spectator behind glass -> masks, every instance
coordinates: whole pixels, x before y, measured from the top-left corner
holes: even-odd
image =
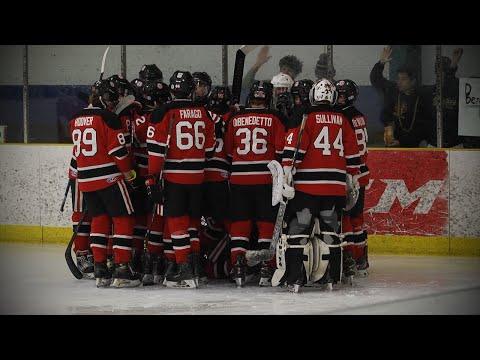
[[[242,92],[246,91],[248,92],[252,85],[255,80],[255,77],[258,71],[271,57],[269,53],[270,46],[266,45],[262,47],[257,55],[257,58],[255,63],[250,69],[244,77],[242,84]],[[292,55],[288,55],[281,58],[279,62],[279,67],[280,73],[286,74],[290,76],[293,80],[301,73],[303,68],[303,64],[296,56]]]
[[[391,60],[392,49],[386,46],[381,54],[380,61],[375,64],[370,74],[370,78],[372,85],[383,93],[384,97],[384,107],[382,113],[382,121],[384,125],[384,140],[386,146],[413,147],[425,147],[430,137],[430,130],[432,122],[432,113],[431,108],[432,100],[428,93],[420,89],[417,85],[416,74],[409,68],[405,66],[397,70],[397,82],[386,80],[383,75],[385,64]]]

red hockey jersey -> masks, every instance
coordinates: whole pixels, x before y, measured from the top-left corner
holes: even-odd
[[[231,164],[230,182],[233,184],[248,185],[263,184],[268,184],[272,183],[272,176],[267,166],[269,162],[276,159],[280,159],[282,152],[285,139],[285,126],[286,120],[284,116],[278,112],[273,110],[246,108],[235,114],[228,120],[228,127],[224,145],[228,160]]]
[[[188,100],[175,100],[153,112],[147,133],[148,165],[148,175],[160,174],[164,160],[164,177],[167,181],[180,184],[201,184],[204,179],[205,160],[213,155],[215,144],[215,138],[214,123],[204,106],[196,104]],[[165,152],[168,143],[168,153],[165,161]]]
[[[138,175],[144,177],[148,176],[148,162],[147,139],[147,132],[150,125],[150,119],[152,115],[152,112],[144,112],[138,111],[135,113],[134,120],[132,125],[133,141],[133,149],[134,161]]]
[[[368,141],[367,124],[367,120],[365,116],[357,109],[353,106],[350,105],[342,109],[342,113],[346,115],[355,133],[357,140],[357,144],[359,148],[360,160],[360,165],[358,166],[360,171],[360,175],[358,177],[359,184],[363,187],[368,185],[370,176],[369,175],[369,170],[367,164],[368,151],[367,147]]]
[[[70,120],[70,128],[74,146],[73,147],[70,172],[77,170],[77,177],[80,190],[84,192],[96,191],[110,186],[115,183],[123,177],[123,172],[129,172],[132,168],[132,164],[128,155],[125,138],[123,134],[122,125],[117,115],[107,110],[94,107],[90,107],[82,110]]]
[[[219,182],[227,180],[229,176],[229,164],[226,157],[224,142],[226,129],[226,125],[231,113],[227,112],[226,114],[221,115],[208,111],[214,122],[215,128],[216,143],[213,157],[207,159],[204,182]]]
[[[307,117],[296,159],[296,172],[293,177],[295,189],[313,195],[346,196],[346,172],[354,175],[359,174],[360,157],[354,132],[345,115],[327,105],[311,106],[307,113]],[[285,144],[282,162],[284,166],[291,166],[301,126],[289,130],[285,140]]]

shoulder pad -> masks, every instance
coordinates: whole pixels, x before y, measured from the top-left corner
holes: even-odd
[[[101,115],[104,121],[108,127],[114,130],[118,130],[122,129],[122,125],[119,116],[118,116],[114,113],[110,111],[102,109],[103,110],[99,110],[99,115]]]
[[[150,121],[153,124],[160,123],[167,112],[173,107],[171,103],[167,103],[169,104],[164,104],[162,105],[158,108],[153,111],[151,116]]]

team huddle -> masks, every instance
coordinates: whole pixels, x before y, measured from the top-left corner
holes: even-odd
[[[88,106],[72,117],[69,123],[73,144],[69,173],[72,189],[74,245],[78,268],[85,278],[95,279],[97,287],[130,287],[160,284],[174,288],[197,288],[210,279],[227,278],[241,288],[250,282],[263,286],[283,286],[297,293],[302,286],[328,286],[351,279],[354,275],[366,275],[368,266],[367,237],[363,224],[364,189],[368,183],[366,118],[353,106],[359,91],[352,80],[341,80],[334,83],[326,79],[293,81],[288,75],[280,73],[270,81],[254,81],[243,107],[226,86],[212,87],[211,77],[204,72],[175,71],[167,85],[163,81],[163,74],[155,64],[143,66],[137,79],[130,82],[117,75],[96,82],[92,87]]]

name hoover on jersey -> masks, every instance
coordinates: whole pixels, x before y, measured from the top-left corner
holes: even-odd
[[[202,113],[200,109],[182,109],[178,112],[180,112],[180,118],[183,119],[190,119],[195,118],[193,119],[198,119],[202,118]]]
[[[93,122],[93,117],[80,117],[75,120],[75,126],[91,126]]]
[[[334,124],[341,125],[343,124],[343,120],[342,116],[337,115],[323,114],[317,114],[316,117],[316,123],[321,123]]]
[[[252,125],[257,126],[272,126],[272,117],[255,116],[251,115],[253,116],[239,117],[234,119],[233,122],[233,126],[236,127]]]

